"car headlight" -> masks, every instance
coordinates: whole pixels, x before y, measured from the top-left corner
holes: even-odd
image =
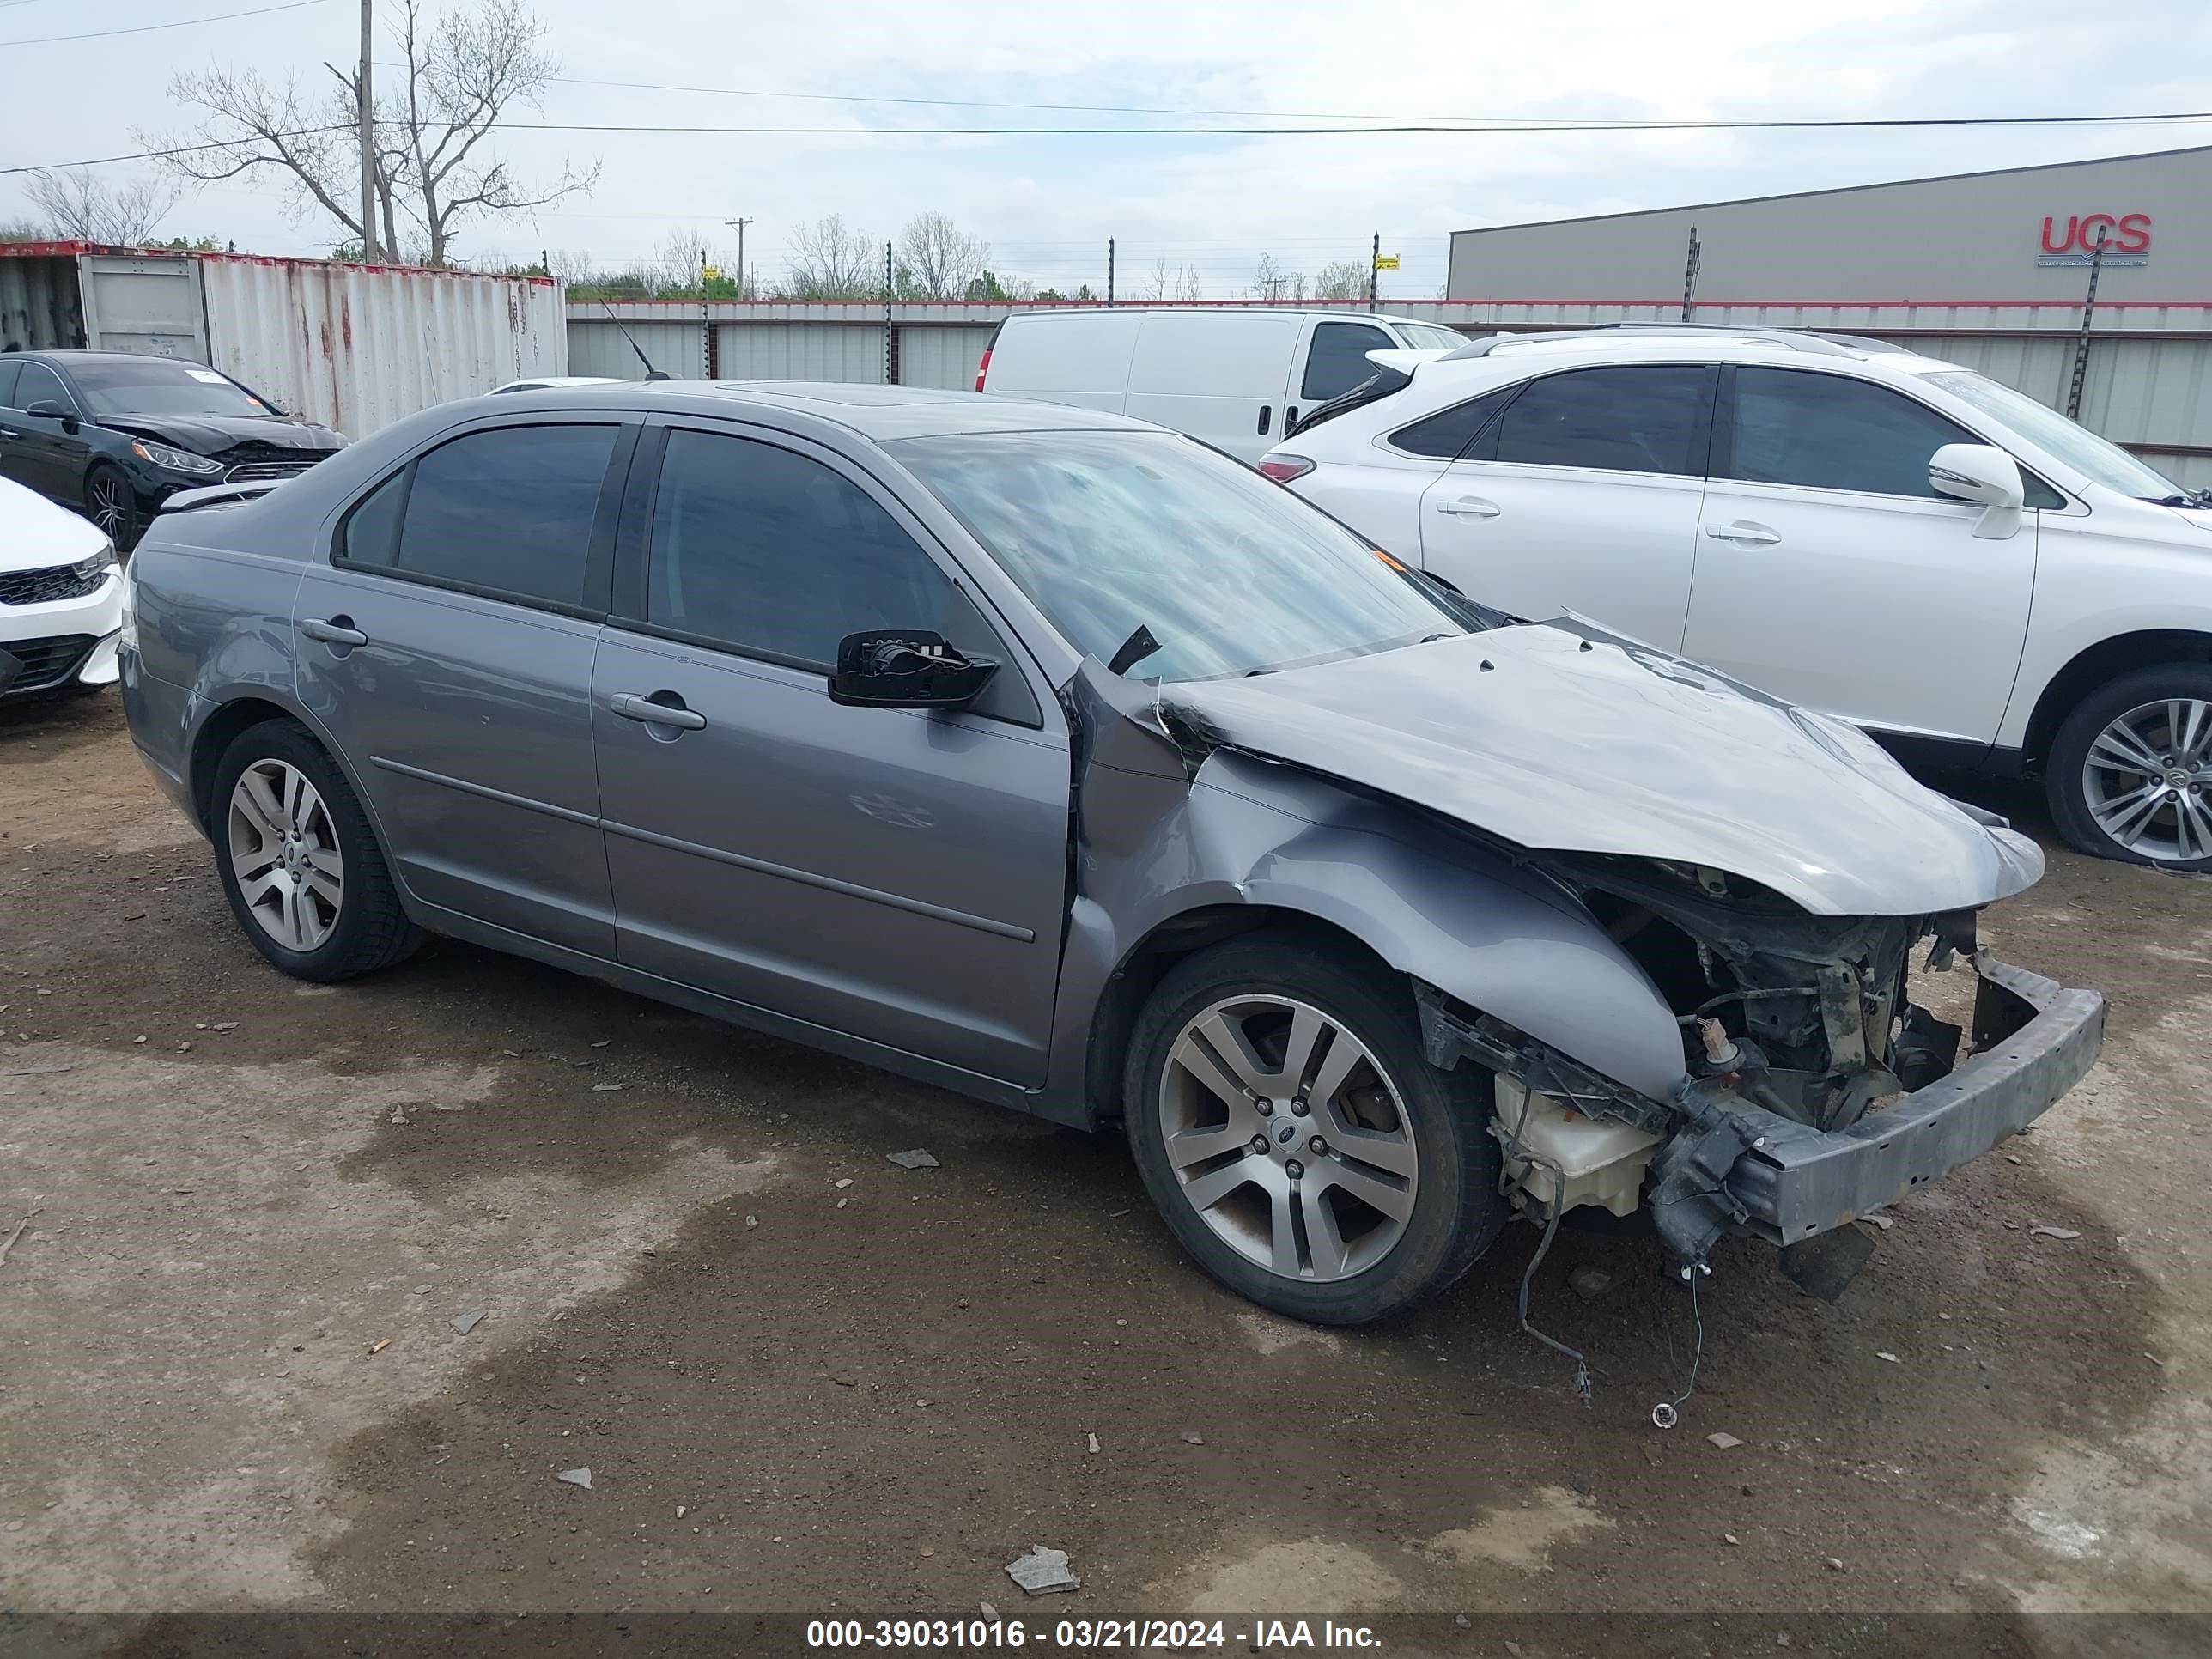
[[[219,475],[224,469],[219,462],[165,445],[143,440],[136,440],[132,446],[133,452],[141,458],[162,469],[198,476]]]
[[[73,574],[82,580],[89,581],[104,575],[117,568],[118,562],[112,544],[104,540],[101,550],[70,568]]]
[[[135,596],[135,566],[125,566],[121,573],[118,624],[118,649],[136,653],[138,645]]]

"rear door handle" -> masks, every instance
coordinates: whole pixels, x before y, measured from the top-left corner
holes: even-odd
[[[333,619],[309,619],[300,623],[301,632],[309,638],[336,646],[356,647],[365,646],[368,641],[367,635],[350,625],[350,619],[342,616]]]
[[[1768,526],[1748,520],[1738,520],[1727,524],[1712,523],[1705,526],[1705,533],[1710,538],[1741,543],[1749,545],[1775,544],[1784,539],[1779,533]]]
[[[23,434],[20,429],[5,426],[0,426],[0,440],[19,440]]]
[[[1256,434],[1266,435],[1269,431],[1272,416],[1272,405],[1262,405],[1259,411],[1255,429]]]
[[[1482,498],[1468,495],[1441,501],[1436,503],[1435,510],[1446,515],[1467,518],[1493,518],[1500,515],[1502,509],[1493,502]]]
[[[704,716],[683,706],[679,701],[672,703],[655,701],[651,697],[632,694],[613,694],[609,700],[609,708],[615,714],[643,723],[673,726],[690,731],[706,728],[708,722]],[[655,695],[674,698],[672,691]]]

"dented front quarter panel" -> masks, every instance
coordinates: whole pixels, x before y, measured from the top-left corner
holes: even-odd
[[[1392,803],[1362,794],[1310,771],[1222,749],[1200,757],[1185,753],[1157,720],[1150,691],[1087,665],[1071,689],[1086,738],[1079,762],[1073,897],[1051,1072],[1060,1087],[1083,1074],[1095,1016],[1112,975],[1148,936],[1178,916],[1213,906],[1263,906],[1334,924],[1358,938],[1390,965],[1514,1025],[1628,1087],[1663,1101],[1684,1083],[1683,1048],[1674,1017],[1643,971],[1565,889],[1540,872]]]

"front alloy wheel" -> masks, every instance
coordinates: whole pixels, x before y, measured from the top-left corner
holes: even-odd
[[[127,550],[131,543],[136,509],[131,483],[119,471],[110,465],[95,466],[86,483],[87,514],[118,551]]]
[[[2094,738],[2082,763],[2081,786],[2090,815],[2114,842],[2142,858],[2165,864],[2212,858],[2212,700],[2178,697],[2141,703],[2114,717]]]
[[[1244,1258],[1282,1278],[1325,1282],[1348,1278],[1378,1264],[1402,1238],[1416,1200],[1419,1157],[1398,1091],[1364,1044],[1349,1030],[1309,1004],[1282,995],[1246,995],[1215,1002],[1186,1022],[1168,1057],[1157,1095],[1164,1141],[1183,1197],[1217,1237]]]
[[[1251,1300],[1284,1314],[1325,1324],[1355,1324],[1393,1315],[1454,1283],[1493,1241],[1505,1211],[1498,1187],[1499,1149],[1490,1133],[1491,1078],[1470,1066],[1442,1072],[1425,1059],[1410,983],[1337,937],[1290,923],[1237,937],[1187,956],[1154,987],[1131,1032],[1124,1076],[1124,1120],[1139,1172],[1171,1232],[1211,1275]]]
[[[2045,768],[2051,807],[2057,826],[2072,846],[2093,854],[2183,871],[2212,872],[2212,662],[2171,662],[2138,670],[2095,690],[2073,708],[2053,737]]]
[[[275,941],[288,950],[306,954],[326,943],[342,917],[344,896],[344,862],[330,813],[319,793],[302,770],[283,760],[271,757],[256,761],[240,774],[231,793],[228,818],[228,851],[240,895],[249,916]]]

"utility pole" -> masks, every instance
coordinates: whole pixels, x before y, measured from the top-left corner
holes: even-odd
[[[1379,309],[1379,293],[1380,246],[1378,229],[1373,235],[1370,256],[1369,307],[1371,314]]]
[[[717,343],[709,301],[708,251],[703,240],[699,252],[698,276],[701,295],[702,335],[702,377],[710,380],[719,378]]]
[[[361,217],[362,258],[365,263],[376,263],[380,256],[375,231],[375,181],[376,173],[371,76],[373,9],[374,0],[361,0],[357,100],[358,135],[361,164]]]
[[[1110,307],[1115,305],[1115,238],[1109,237],[1107,248],[1106,305]]]
[[[883,343],[884,361],[884,380],[886,385],[896,384],[896,371],[893,318],[893,244],[887,240],[884,246]]]
[[[725,225],[736,230],[738,236],[738,253],[736,272],[737,298],[741,301],[745,298],[744,275],[745,264],[744,252],[745,228],[755,222],[751,217],[741,217],[724,221]]]
[[[2079,420],[2091,342],[2091,325],[2109,227],[2100,226],[2091,255],[2087,286],[2083,306],[2066,412],[2069,420]]]
[[[1687,324],[1692,319],[1694,291],[1701,259],[1701,252],[1696,228],[1693,224],[1689,231],[1684,290],[1680,320]]]

